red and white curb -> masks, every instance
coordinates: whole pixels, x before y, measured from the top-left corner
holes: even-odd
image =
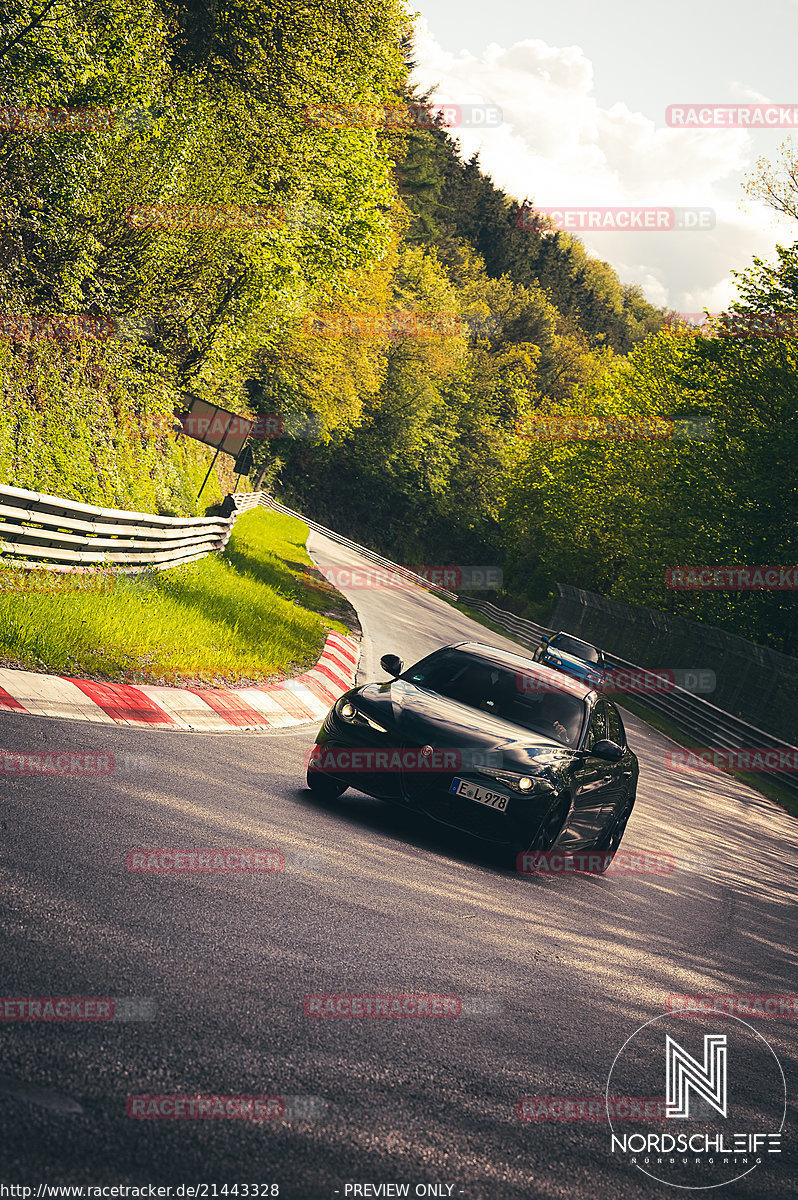
[[[274,684],[235,689],[186,689],[158,686],[104,683],[0,668],[0,711],[103,723],[199,731],[270,730],[322,719],[338,697],[354,685],[359,653],[355,640],[330,632],[318,664],[303,675]]]

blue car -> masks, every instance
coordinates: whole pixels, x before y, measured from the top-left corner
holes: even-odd
[[[535,660],[599,689],[603,685],[606,673],[606,666],[603,652],[592,645],[561,631],[550,637],[543,637],[541,647],[534,653]]]

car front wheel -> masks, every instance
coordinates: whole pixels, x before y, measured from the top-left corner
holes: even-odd
[[[347,785],[317,770],[308,769],[306,779],[309,790],[319,798],[331,800],[337,798],[346,791]]]
[[[523,856],[538,853],[546,853],[555,845],[567,822],[571,808],[571,802],[569,797],[565,795],[556,799],[544,817],[538,830],[529,847],[514,857],[513,865],[517,867],[518,860]]]

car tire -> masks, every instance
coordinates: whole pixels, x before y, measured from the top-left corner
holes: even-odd
[[[614,858],[619,848],[635,803],[636,795],[632,795],[627,801],[614,821],[607,831],[601,836],[596,844],[595,849],[603,855],[603,860],[601,868],[591,873],[600,874],[606,873]]]
[[[513,857],[513,866],[517,868],[517,861],[521,854],[545,853],[553,847],[566,825],[571,812],[571,799],[567,794],[557,798],[546,814],[532,842],[526,850],[522,850]]]
[[[338,798],[347,790],[347,785],[319,771],[308,769],[306,779],[308,789],[316,796],[322,799],[331,800]]]

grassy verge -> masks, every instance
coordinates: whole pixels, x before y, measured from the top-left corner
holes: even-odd
[[[296,519],[258,508],[239,517],[223,557],[214,555],[191,564],[141,576],[119,576],[103,582],[104,591],[42,594],[0,591],[0,662],[4,666],[107,681],[207,687],[243,685],[296,673],[316,662],[329,629],[345,632],[357,622],[346,601],[323,580],[304,551],[308,528]],[[66,576],[68,587],[76,587],[76,576]]]
[[[687,749],[698,750],[707,748],[680,729],[667,718],[635,698],[624,696],[622,706],[656,729]],[[772,800],[794,816],[798,816],[798,797],[776,781],[728,767],[725,772],[760,794]],[[530,653],[530,648],[477,612],[462,604],[449,601],[459,611],[485,627],[518,644],[526,653]]]

